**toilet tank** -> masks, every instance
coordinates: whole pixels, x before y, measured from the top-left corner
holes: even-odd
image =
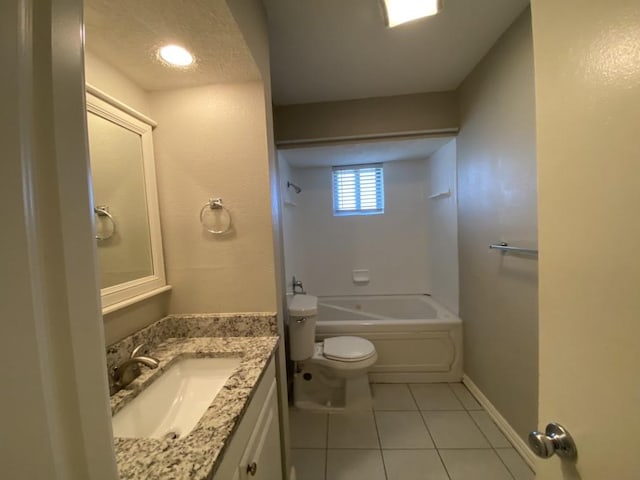
[[[288,311],[289,313],[289,335],[291,360],[296,361],[306,360],[312,357],[314,352],[315,334],[315,328],[317,313],[317,297],[309,295],[294,295],[289,303]]]

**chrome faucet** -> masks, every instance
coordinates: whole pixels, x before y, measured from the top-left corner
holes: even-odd
[[[144,365],[151,369],[156,369],[159,365],[159,360],[153,357],[146,355],[138,355],[146,344],[140,344],[134,348],[129,358],[117,366],[112,369],[110,377],[110,394],[111,396],[127,386],[136,378],[141,374],[140,365]]]
[[[296,280],[296,276],[293,276],[292,281],[293,293],[294,295],[298,293],[304,294],[306,294],[305,290],[304,289],[303,284],[301,280]],[[301,290],[298,292],[298,288]]]

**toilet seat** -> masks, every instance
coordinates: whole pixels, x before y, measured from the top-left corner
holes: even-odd
[[[373,344],[367,340],[357,337],[334,337],[315,343],[313,356],[308,360],[312,363],[329,369],[333,375],[343,378],[347,378],[366,373],[370,367],[376,363],[378,356]],[[329,344],[329,353],[325,352],[325,345]],[[330,357],[336,354],[342,358],[338,359]],[[355,346],[352,350],[348,350],[348,345]],[[348,338],[345,340],[337,340],[341,338]],[[337,348],[333,351],[332,346]]]
[[[350,336],[341,336],[328,338],[323,341],[323,355],[328,359],[343,362],[357,362],[365,360],[375,355],[376,351],[374,345],[368,340],[363,338]]]

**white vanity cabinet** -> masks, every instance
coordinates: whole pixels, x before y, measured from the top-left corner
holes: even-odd
[[[282,470],[278,405],[274,363],[272,359],[227,449],[223,454],[222,462],[214,475],[212,480],[283,480]]]

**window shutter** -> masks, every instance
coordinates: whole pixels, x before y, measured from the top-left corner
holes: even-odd
[[[384,213],[383,168],[381,164],[372,165],[337,167],[333,167],[332,173],[333,177],[333,207],[334,215],[364,215]]]

